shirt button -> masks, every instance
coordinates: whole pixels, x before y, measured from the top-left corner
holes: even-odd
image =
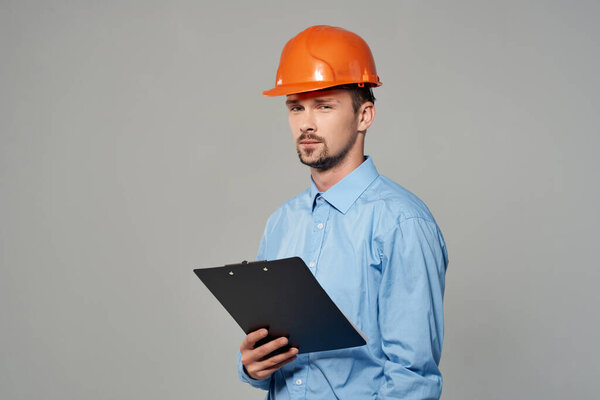
[[[324,225],[321,223],[320,222],[317,226],[318,229],[322,229]]]
[[[315,266],[316,265],[314,261],[311,261],[309,264],[310,267],[314,268]]]
[[[301,379],[297,379],[295,383],[297,384],[295,385],[301,385],[302,384],[302,380]]]

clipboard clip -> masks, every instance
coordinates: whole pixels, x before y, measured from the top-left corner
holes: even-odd
[[[244,260],[239,263],[231,264],[227,264],[224,266],[229,267],[234,266],[242,264],[244,265],[248,265],[253,264],[266,262],[268,260],[264,260],[254,261],[249,262],[246,260]]]
[[[262,263],[267,261],[265,260],[264,260],[249,262],[247,260],[243,260],[241,263],[237,264],[226,264],[225,267],[229,267],[243,265],[257,264]],[[227,273],[231,276],[235,275],[233,271],[230,271]],[[263,268],[263,271],[268,271],[268,269],[265,265]]]

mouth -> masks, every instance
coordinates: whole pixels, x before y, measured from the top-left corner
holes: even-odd
[[[308,140],[307,140],[300,141],[299,145],[310,146],[316,145],[322,142],[319,141],[309,140]]]

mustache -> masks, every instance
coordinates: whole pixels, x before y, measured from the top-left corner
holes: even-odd
[[[321,137],[311,133],[303,133],[298,137],[297,142],[297,144],[304,140],[310,140],[320,142],[324,142],[324,139]]]

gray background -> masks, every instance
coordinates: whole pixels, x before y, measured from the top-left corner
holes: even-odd
[[[261,399],[265,394],[237,382],[235,359],[243,333],[195,277],[191,269],[254,258],[266,218],[280,203],[308,186],[308,170],[297,162],[282,98],[264,99],[259,92],[272,86],[281,48],[290,37],[313,23],[343,26],[363,36],[371,46],[384,86],[376,90],[377,117],[367,137],[366,152],[373,156],[379,171],[418,194],[430,207],[447,239],[450,256],[445,303],[446,333],[441,367],[445,380],[443,399],[540,399],[595,398],[599,369],[598,262],[599,185],[600,7],[598,1],[503,1],[289,2],[113,1],[1,1],[0,13],[0,399]]]

